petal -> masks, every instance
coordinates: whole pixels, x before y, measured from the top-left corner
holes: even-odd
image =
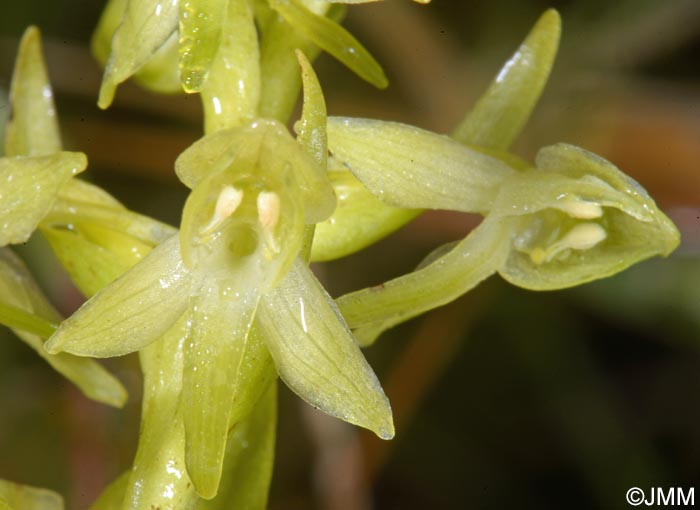
[[[297,50],[296,54],[301,70],[303,86],[303,103],[301,119],[295,126],[299,141],[304,148],[319,164],[322,168],[326,168],[328,151],[326,130],[327,118],[326,105],[321,86],[310,62],[301,50]]]
[[[160,0],[129,0],[121,23],[112,40],[112,50],[103,78],[98,105],[102,108],[107,108],[112,102],[117,86],[131,76],[145,64],[171,36],[177,27],[178,19],[178,2],[164,2]]]
[[[179,27],[180,39],[179,44],[181,77],[184,90],[189,93],[200,92],[206,80],[222,39],[222,25],[224,21],[228,0],[180,0],[179,5]]]
[[[481,212],[489,210],[503,180],[515,172],[512,168],[500,160],[464,146],[445,136],[439,135],[411,126],[400,123],[338,117],[330,117],[328,121],[328,142],[331,153],[351,170],[356,177],[373,193],[387,204],[408,208],[425,208],[453,210],[467,212]]]
[[[153,92],[165,94],[172,94],[183,93],[178,62],[179,37],[177,32],[173,32],[163,44],[141,68],[135,73],[134,78],[141,86]]]
[[[328,175],[337,197],[337,206],[330,218],[316,225],[311,254],[311,261],[325,261],[337,259],[351,254],[373,244],[412,220],[422,212],[421,210],[407,209],[389,206],[376,197],[346,169],[330,171]]]
[[[259,310],[259,324],[280,376],[291,389],[307,402],[328,414],[371,430],[385,440],[395,436],[390,405],[376,376],[362,354],[333,302],[307,266],[299,258],[286,277],[273,289],[263,297]]]
[[[126,391],[119,381],[106,371],[103,367],[93,360],[77,357],[63,353],[56,355],[49,355],[44,348],[44,339],[50,335],[43,337],[26,330],[13,329],[16,335],[31,347],[57,371],[72,382],[89,398],[117,407],[122,407],[127,398]],[[53,329],[52,323],[59,323],[61,318],[58,313],[50,304],[41,291],[22,261],[6,248],[2,248],[0,252],[0,305],[5,304],[36,316],[29,316],[51,326],[49,330]]]
[[[561,256],[540,264],[534,263],[531,256],[524,252],[513,250],[499,272],[501,276],[512,284],[531,290],[554,290],[571,287],[613,275],[642,260],[658,255],[665,255],[677,246],[677,237],[669,234],[668,230],[673,227],[669,219],[666,224],[642,222],[616,209],[610,209],[605,211],[605,220],[602,224],[606,238],[589,249],[570,249]]]
[[[107,249],[89,240],[77,229],[72,230],[59,228],[46,227],[41,229],[42,234],[48,241],[54,253],[68,273],[72,281],[85,296],[90,297],[123,274],[128,268],[117,254],[111,252]],[[134,257],[133,264],[139,260]]]
[[[289,175],[293,176],[300,189],[293,193],[299,193],[305,206],[305,222],[312,223],[323,220],[331,214],[335,206],[335,196],[326,175],[326,171],[294,140],[284,126],[275,121],[259,119],[244,127],[218,131],[204,137],[196,142],[180,155],[176,161],[175,168],[177,175],[184,184],[193,188],[208,175],[223,171],[236,164],[239,176],[245,170],[269,181],[268,187],[273,189],[291,188]]]
[[[51,208],[61,187],[74,175],[84,170],[87,164],[86,156],[82,153],[60,152],[45,156],[4,158],[0,158],[0,180],[3,184],[0,194],[0,246],[25,242]]]
[[[139,263],[89,300],[75,313],[65,321],[47,343],[46,347],[49,352],[65,351],[80,355],[98,357],[118,356],[141,349],[162,335],[180,317],[187,307],[193,279],[183,264],[180,255],[178,236],[174,235],[156,248]]]
[[[60,196],[42,222],[42,226],[48,226],[62,228],[68,228],[78,222],[95,224],[133,238],[144,244],[154,246],[166,240],[178,231],[171,226],[149,217],[132,211],[123,207],[104,202],[96,193],[86,197],[86,201],[75,200],[71,197],[67,198]]]
[[[301,118],[294,126],[298,141],[308,154],[312,156],[322,169],[326,169],[328,156],[326,126],[327,115],[325,101],[320,84],[311,64],[301,50],[297,50],[296,54],[301,70],[303,86],[303,104]],[[305,260],[309,260],[315,232],[315,223],[305,226],[304,235],[304,240],[302,248],[302,256]]]
[[[549,9],[539,19],[519,48],[505,64],[487,90],[479,99],[472,110],[454,131],[453,138],[464,143],[495,149],[506,150],[522,130],[536,104],[547,81],[557,52],[561,29],[561,18],[555,9]]]
[[[379,88],[384,88],[388,87],[388,81],[380,65],[371,55],[348,31],[332,20],[308,10],[299,0],[269,0],[270,6],[295,28],[324,50],[329,53],[365,80]]]
[[[519,216],[530,215],[546,209],[555,209],[575,217],[597,216],[596,207],[614,207],[636,217],[642,221],[651,221],[652,217],[647,210],[638,203],[633,196],[620,192],[604,181],[594,176],[571,177],[557,173],[535,169],[513,176],[504,183],[497,198],[489,214],[501,216]]]
[[[64,504],[60,495],[50,490],[24,485],[17,484],[4,480],[0,479],[0,501],[4,500],[7,508],[13,508],[17,510],[64,510]]]
[[[255,275],[255,279],[250,280],[251,285],[262,290],[273,284],[286,271],[301,247],[303,231],[303,206],[293,186],[286,186],[276,180],[281,176],[265,174],[265,157],[261,153],[259,161],[262,166],[258,168],[251,168],[245,159],[234,161],[229,168],[209,176],[197,185],[188,198],[183,213],[180,235],[183,260],[188,268],[199,273],[222,278],[235,274]],[[293,179],[293,175],[287,175],[287,179]]]
[[[259,107],[259,116],[265,118],[274,118],[285,123],[289,119],[296,104],[301,83],[294,51],[301,50],[312,62],[319,54],[321,49],[299,32],[288,22],[269,7],[267,2],[254,2],[256,21],[259,27],[261,43],[261,95]],[[306,3],[316,14],[325,15],[337,22],[343,15],[345,10],[344,6],[331,6],[325,2]]]
[[[39,31],[36,27],[29,27],[22,36],[13,74],[10,96],[12,115],[6,129],[5,152],[6,156],[40,156],[58,152],[62,149],[52,90],[48,80],[46,68],[41,48],[41,39]]]
[[[577,147],[561,144],[541,149],[537,158],[538,169],[519,174],[505,183],[491,213],[517,218],[512,239],[514,249],[500,272],[503,277],[515,285],[536,290],[549,290],[569,287],[614,274],[641,260],[656,255],[667,255],[676,248],[679,242],[679,234],[672,222],[663,214],[641,186],[604,159]]]
[[[186,458],[187,470],[198,493],[205,499],[212,499],[217,493],[222,469],[236,382],[242,363],[251,361],[245,359],[245,355],[249,333],[259,298],[255,286],[246,285],[251,281],[244,275],[234,288],[228,288],[213,281],[206,281],[194,306],[191,335],[186,344],[182,400],[186,439]]]
[[[547,172],[555,172],[569,177],[578,178],[592,176],[607,184],[627,199],[632,201],[637,205],[618,206],[629,214],[642,220],[651,220],[660,212],[653,200],[640,184],[603,158],[593,153],[572,145],[560,143],[540,149],[536,157],[536,166],[540,169]]]
[[[234,428],[228,440],[221,486],[216,498],[200,503],[200,510],[226,510],[234,508],[240,509],[261,510],[266,508],[274,461],[274,457],[277,415],[277,387],[276,382],[269,385],[262,399],[255,407],[252,413],[241,423]]]
[[[179,36],[175,30],[166,41],[134,75],[135,79],[144,87],[155,92],[164,93],[171,93],[183,92],[180,79],[178,50]],[[127,7],[128,0],[109,0],[103,11],[91,41],[91,49],[94,56],[103,67],[107,64],[110,54],[112,38],[121,23],[122,19]]]
[[[183,386],[183,369],[188,331],[189,317],[186,313],[158,340],[141,351],[139,356],[144,377],[144,394],[138,447],[132,468],[129,473],[123,496],[124,505],[118,509],[163,509],[194,510],[199,500],[185,467],[185,435],[180,397]],[[96,506],[94,510],[103,510]]]
[[[501,267],[510,249],[510,224],[498,218],[487,218],[463,240],[446,253],[420,269],[377,286],[356,291],[339,297],[336,302],[349,327],[353,329],[360,345],[370,345],[385,330],[420,314],[453,301],[473,288]]]
[[[235,127],[256,117],[260,93],[260,63],[257,31],[254,22],[252,9],[247,0],[200,0],[196,3],[222,3],[223,9],[219,21],[220,43],[217,51],[211,62],[199,64],[200,72],[193,68],[190,76],[183,74],[183,83],[186,88],[194,88],[205,69],[209,68],[208,77],[205,83],[200,85],[205,113],[205,133],[212,133],[218,130]],[[213,33],[208,33],[207,37],[213,37]],[[187,86],[187,80],[193,82]],[[196,2],[185,2],[192,5]],[[208,14],[207,19],[213,16]]]
[[[109,206],[119,208],[125,208],[122,204],[107,192],[101,188],[78,178],[73,178],[59,191],[59,198],[69,201],[86,203],[98,205]]]

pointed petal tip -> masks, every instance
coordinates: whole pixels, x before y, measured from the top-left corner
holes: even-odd
[[[28,44],[29,40],[33,42],[36,40],[40,40],[40,32],[39,28],[35,25],[31,25],[26,28],[24,33],[23,33],[21,45]]]
[[[558,40],[560,36],[561,32],[562,19],[558,11],[553,8],[549,8],[539,18],[533,31],[534,32],[541,30],[549,32]]]
[[[48,339],[44,344],[44,348],[49,354],[54,355],[58,354],[58,353],[62,352],[62,347],[61,342],[57,341],[58,339],[54,338],[55,335]]]
[[[113,101],[115,95],[116,89],[116,84],[112,80],[105,76],[103,79],[99,92],[99,95],[97,104],[100,109],[105,110],[110,107]],[[105,73],[106,74],[109,69],[109,66]]]
[[[390,413],[386,422],[382,423],[377,429],[372,431],[381,439],[384,440],[392,440],[395,436],[395,429],[393,421],[393,418]]]

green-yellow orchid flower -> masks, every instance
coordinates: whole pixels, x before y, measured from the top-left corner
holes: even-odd
[[[379,87],[386,87],[388,82],[380,66],[358,41],[335,21],[343,15],[338,4],[358,2],[346,1],[329,2],[314,0],[111,0],[104,12],[93,41],[93,52],[106,66],[99,102],[103,109],[111,104],[117,85],[134,75],[149,88],[161,91],[177,91],[179,81],[185,92],[202,92],[205,106],[216,107],[211,89],[220,89],[224,75],[229,77],[228,82],[246,86],[237,90],[242,101],[257,107],[259,98],[263,115],[286,119],[298,91],[299,82],[294,52],[298,47],[308,55],[316,55],[319,48],[327,51],[363,78]],[[207,87],[210,76],[216,82]]]
[[[362,119],[328,118],[329,145],[336,155],[373,194],[390,205],[453,210],[484,214],[485,220],[461,242],[440,249],[426,260],[416,271],[375,287],[354,292],[341,297],[337,301],[342,313],[362,344],[369,344],[384,330],[409,318],[453,300],[496,271],[515,285],[534,290],[548,290],[569,287],[614,274],[639,261],[655,255],[668,255],[679,244],[679,233],[641,186],[604,159],[577,147],[561,144],[540,149],[534,168],[510,157],[500,159],[459,144],[446,137],[401,124]]]
[[[305,400],[330,414],[368,428],[386,439],[394,435],[390,408],[378,382],[333,303],[299,255],[303,240],[304,224],[322,220],[333,211],[333,193],[320,167],[278,122],[257,121],[249,125],[209,134],[184,153],[178,165],[179,176],[194,188],[184,209],[181,232],[160,245],[129,271],[86,303],[79,311],[63,323],[48,343],[46,349],[99,357],[125,354],[148,346],[186,314],[189,332],[185,345],[182,399],[188,410],[184,417],[188,472],[201,496],[216,495],[238,376],[230,367],[240,366],[251,342],[264,342],[285,382]]]
[[[39,31],[29,27],[21,41],[11,89],[12,118],[7,127],[6,152],[10,157],[0,159],[0,179],[4,183],[0,195],[0,246],[26,241],[38,226],[45,226],[56,209],[69,204],[75,205],[77,197],[95,196],[97,192],[89,185],[70,178],[87,165],[85,155],[78,153],[61,152],[54,107],[41,52]],[[20,259],[7,247],[0,247],[0,323],[9,327],[55,369],[78,386],[85,395],[97,401],[120,407],[127,399],[126,391],[120,383],[95,361],[66,354],[50,355],[43,348],[44,340],[50,336],[62,318],[45,297]]]

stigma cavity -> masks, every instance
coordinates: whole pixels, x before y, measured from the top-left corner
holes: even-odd
[[[607,238],[607,231],[597,223],[589,222],[580,224],[575,226],[560,239],[549,246],[545,249],[538,247],[530,252],[530,257],[533,263],[537,265],[550,262],[554,257],[567,250],[573,250],[584,251],[594,247]]]

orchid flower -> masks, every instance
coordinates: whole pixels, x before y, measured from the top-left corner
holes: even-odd
[[[505,64],[484,95],[449,138],[406,125],[365,119],[328,118],[328,143],[340,175],[348,174],[367,190],[354,192],[365,204],[365,215],[380,218],[353,239],[336,234],[335,225],[343,222],[343,209],[337,208],[337,217],[321,224],[317,230],[328,238],[311,257],[326,259],[351,252],[367,240],[381,236],[402,225],[424,209],[441,209],[484,214],[485,220],[461,242],[438,248],[413,272],[373,288],[356,291],[338,298],[337,303],[361,345],[370,345],[384,330],[426,311],[452,301],[495,272],[517,286],[535,290],[561,289],[611,275],[653,255],[668,255],[679,244],[679,233],[641,186],[610,163],[588,151],[563,143],[541,149],[533,166],[505,151],[523,127],[547,80],[557,50],[561,20],[554,9],[544,12],[516,53]],[[371,200],[361,198],[370,192]]]
[[[158,91],[175,92],[181,90],[188,92],[201,92],[205,107],[211,112],[221,111],[220,101],[232,93],[224,90],[229,82],[242,85],[235,95],[244,110],[260,106],[260,116],[286,119],[294,105],[300,83],[294,62],[294,51],[299,49],[312,59],[323,49],[375,86],[383,88],[389,84],[380,66],[361,44],[337,22],[344,15],[344,5],[363,2],[344,0],[326,1],[316,0],[109,0],[93,39],[93,52],[106,67],[99,102],[100,107],[105,108],[111,104],[117,86],[133,75],[144,85]],[[257,73],[250,75],[250,62],[261,63]]]
[[[7,157],[0,159],[0,180],[4,183],[0,196],[0,291],[0,323],[7,326],[55,369],[75,384],[87,397],[120,408],[127,399],[126,391],[118,381],[95,361],[66,354],[50,355],[44,349],[44,340],[51,335],[62,318],[45,297],[24,264],[6,244],[26,242],[38,225],[47,225],[55,210],[75,197],[93,193],[91,185],[76,183],[72,176],[85,168],[87,163],[84,154],[61,151],[51,91],[46,78],[46,72],[41,54],[39,32],[34,28],[29,28],[21,41],[11,89],[12,119],[7,128],[6,151]]]
[[[308,227],[330,216],[335,206],[335,196],[321,161],[325,152],[325,105],[307,60],[301,57],[308,89],[315,99],[313,108],[307,100],[299,127],[299,142],[278,121],[261,119],[209,133],[183,153],[175,164],[178,176],[192,191],[184,208],[180,232],[167,239],[114,282],[100,291],[61,325],[45,346],[51,352],[63,351],[93,357],[117,356],[146,348],[175,328],[185,328],[174,336],[184,338],[181,398],[187,472],[200,496],[211,499],[218,491],[230,424],[239,422],[249,411],[262,390],[270,356],[286,385],[315,407],[352,423],[368,428],[387,440],[394,435],[390,406],[378,382],[332,300],[301,258]]]
[[[577,285],[614,274],[639,261],[655,255],[668,255],[679,243],[679,232],[639,184],[602,158],[580,148],[563,143],[541,149],[533,167],[509,166],[508,162],[461,145],[448,138],[405,125],[361,119],[330,118],[329,123],[329,147],[376,196],[394,206],[437,208],[484,214],[484,221],[461,242],[437,249],[417,270],[376,287],[360,290],[337,298],[338,306],[361,344],[368,345],[384,330],[418,314],[454,300],[496,272],[515,285],[534,290],[553,290]],[[434,169],[446,154],[456,158],[461,153],[462,169],[456,168],[453,174],[443,168],[438,176]]]

